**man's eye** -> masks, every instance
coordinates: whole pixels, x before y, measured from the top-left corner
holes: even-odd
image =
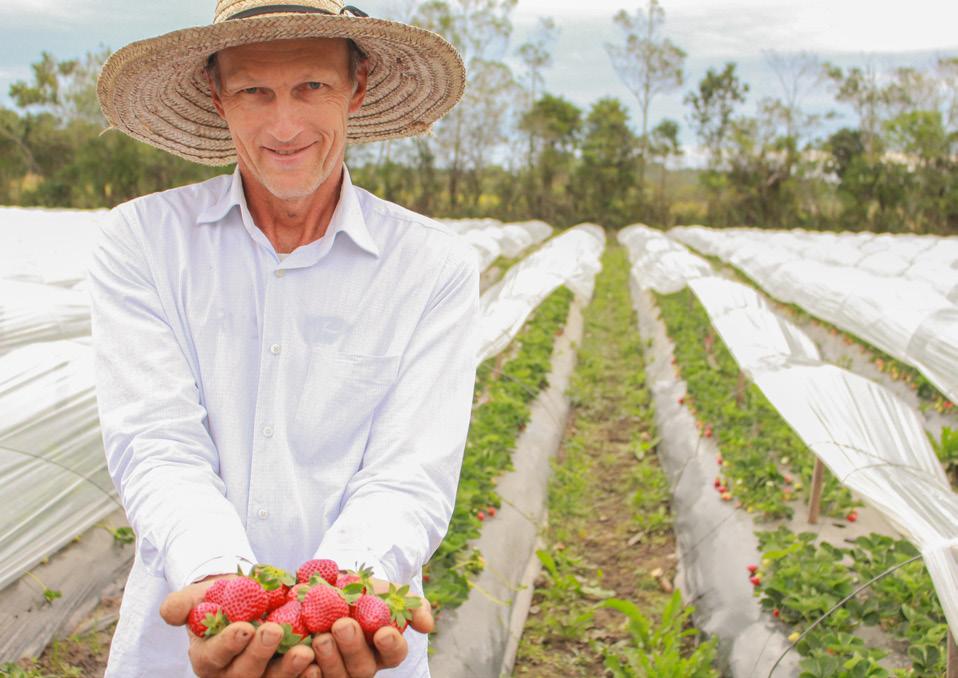
[[[310,82],[306,83],[308,88],[312,90],[318,90],[323,88],[324,84],[320,82]]]
[[[260,88],[256,87],[250,87],[242,90],[241,91],[246,94],[256,94],[259,92]]]

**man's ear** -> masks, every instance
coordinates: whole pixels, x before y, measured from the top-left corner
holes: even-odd
[[[210,91],[212,102],[219,116],[225,120],[224,110],[220,96],[216,86],[209,72],[205,72]]]
[[[351,99],[349,109],[349,113],[355,113],[360,109],[364,101],[367,89],[368,71],[368,64],[366,60],[362,60],[357,67],[356,78],[354,86],[354,92]]]

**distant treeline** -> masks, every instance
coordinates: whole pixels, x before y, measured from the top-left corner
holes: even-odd
[[[904,68],[881,72],[868,65],[842,70],[806,54],[768,54],[767,63],[781,84],[781,96],[762,100],[752,115],[742,112],[748,90],[733,62],[709,70],[699,83],[686,89],[687,120],[705,160],[702,169],[671,169],[681,165],[680,122],[668,119],[652,120],[652,103],[657,95],[683,88],[685,52],[663,35],[666,16],[656,0],[630,14],[620,11],[610,21],[609,65],[635,97],[638,120],[632,122],[626,104],[614,98],[599,99],[586,111],[543,86],[558,28],[545,18],[527,41],[514,50],[522,66],[516,73],[507,65],[515,0],[405,0],[399,18],[443,33],[460,49],[470,73],[464,101],[426,137],[349,148],[347,159],[356,183],[384,197],[437,217],[490,216],[508,220],[540,218],[560,226],[586,221],[617,227],[636,222],[667,226],[682,223],[958,234],[958,58],[942,57],[924,69]],[[196,166],[134,141],[115,131],[105,132],[95,95],[95,77],[108,52],[104,50],[76,60],[58,61],[45,52],[33,67],[33,78],[10,86],[14,110],[0,108],[0,204],[106,208],[145,193],[200,180],[232,169]],[[825,117],[802,109],[807,92],[825,87],[857,116],[857,125],[824,135]]]

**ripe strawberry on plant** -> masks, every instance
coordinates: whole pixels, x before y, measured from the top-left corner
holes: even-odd
[[[251,622],[262,617],[267,610],[268,598],[266,593],[258,582],[248,577],[238,577],[228,580],[223,590],[221,608],[229,622]]]
[[[204,601],[198,604],[190,610],[187,621],[189,629],[194,634],[202,638],[206,638],[211,637],[222,631],[228,624],[219,604]]]
[[[302,583],[310,582],[314,575],[319,574],[321,578],[334,587],[339,573],[339,567],[335,561],[327,559],[314,559],[304,562],[297,571],[297,582]]]
[[[249,575],[259,583],[267,594],[267,612],[277,609],[287,602],[290,587],[296,583],[295,578],[284,570],[270,565],[256,564]]]
[[[333,586],[324,583],[320,581],[309,589],[302,604],[302,617],[305,624],[310,633],[324,633],[329,632],[334,622],[339,619],[349,616],[349,606],[342,592]]]
[[[302,606],[297,600],[290,600],[271,612],[267,617],[266,621],[280,624],[284,630],[284,635],[277,649],[277,653],[284,654],[296,645],[303,644],[310,635],[302,616]]]

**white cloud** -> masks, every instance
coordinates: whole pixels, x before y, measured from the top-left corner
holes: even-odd
[[[958,36],[953,29],[958,23],[958,3],[938,0],[910,0],[906,8],[892,0],[661,0],[666,16],[665,32],[691,54],[703,57],[729,58],[759,53],[763,50],[841,52],[900,52],[958,48]],[[584,3],[560,3],[553,0],[520,0],[515,15],[516,23],[523,27],[532,25],[541,16],[552,16],[568,31],[582,22],[601,21],[607,28],[609,40],[615,33],[610,17],[621,8],[633,13],[638,6],[647,6],[644,1],[594,0]]]

